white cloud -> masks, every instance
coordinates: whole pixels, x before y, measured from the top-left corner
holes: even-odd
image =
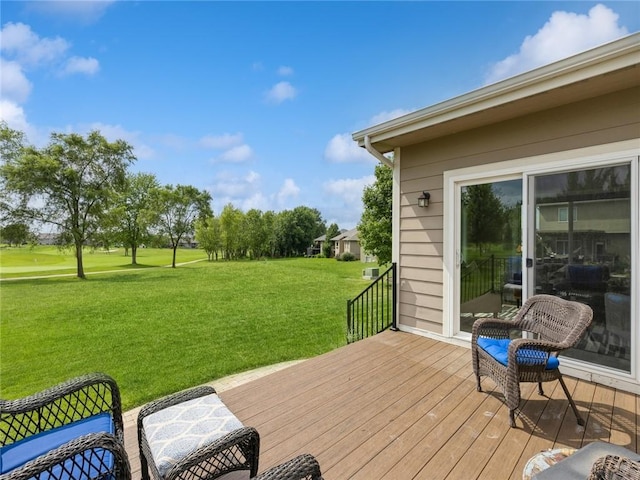
[[[73,22],[79,22],[87,24],[97,21],[116,0],[82,1],[77,0],[75,1],[51,1],[25,2],[27,9],[37,13],[49,16],[55,16]]]
[[[361,205],[361,201],[364,188],[375,183],[375,175],[371,175],[353,179],[346,179],[330,180],[323,185],[325,192],[332,197],[341,199],[345,204],[354,208],[358,205]]]
[[[4,99],[0,99],[0,120],[6,121],[10,128],[24,132],[29,137],[28,131],[30,128],[26,120],[26,117],[23,108],[19,105],[9,100]]]
[[[242,144],[243,140],[243,134],[239,133],[233,134],[225,133],[221,135],[207,135],[201,138],[199,142],[200,145],[205,148],[220,149],[226,149]]]
[[[240,163],[245,162],[249,160],[253,157],[253,151],[249,145],[243,144],[231,148],[225,151],[217,157],[211,160],[214,163]]]
[[[294,71],[292,67],[284,66],[280,66],[277,71],[278,75],[283,76],[288,76],[293,75]]]
[[[100,67],[98,60],[92,57],[83,57],[73,56],[66,60],[61,72],[62,75],[70,75],[78,73],[89,75],[93,75],[98,72]]]
[[[0,83],[2,87],[0,91],[1,98],[21,103],[26,101],[32,89],[32,85],[25,75],[20,64],[14,61],[8,61],[0,58]]]
[[[337,134],[331,139],[325,148],[324,156],[328,161],[337,163],[360,162],[376,162],[375,158],[369,154],[366,150],[358,146],[356,142],[353,141],[350,134]]]
[[[624,36],[628,34],[627,28],[618,25],[619,15],[605,5],[599,4],[590,9],[587,15],[561,11],[554,12],[544,26],[534,35],[525,37],[518,53],[514,54],[495,64],[487,75],[486,83],[492,83],[500,80],[570,56]]]
[[[296,184],[294,180],[290,178],[286,178],[276,196],[279,206],[285,206],[288,199],[297,197],[300,192],[300,188]]]
[[[15,60],[25,67],[33,67],[56,62],[64,56],[70,45],[67,41],[59,37],[51,38],[41,38],[31,30],[31,27],[22,23],[14,23],[10,22],[5,24],[0,33],[0,42],[2,53]]]
[[[217,173],[211,188],[215,211],[221,212],[224,205],[230,203],[245,211],[254,208],[264,210],[268,210],[269,201],[260,190],[261,175],[254,171],[249,171],[243,175],[238,175],[228,171],[222,171]]]
[[[266,100],[270,103],[274,103],[279,104],[286,100],[291,100],[297,96],[297,91],[288,81],[284,81],[278,83],[271,88],[266,94]]]
[[[376,125],[402,116],[407,114],[411,112],[411,110],[401,109],[397,109],[390,111],[384,111],[379,113],[373,117],[370,122],[370,125]]]

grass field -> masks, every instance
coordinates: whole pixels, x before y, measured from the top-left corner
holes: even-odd
[[[0,285],[0,398],[15,398],[32,393],[76,375],[93,371],[101,371],[112,375],[120,385],[125,410],[166,394],[230,374],[284,361],[315,356],[345,344],[346,300],[360,292],[369,282],[361,279],[362,264],[358,262],[338,262],[332,259],[306,259],[302,258],[248,262],[198,262],[172,268],[153,268],[91,275],[85,281],[72,277],[5,280]]]
[[[74,250],[68,249],[62,250],[54,246],[40,246],[33,248],[26,246],[0,249],[0,278],[11,278],[44,275],[75,274],[77,270]],[[153,267],[170,265],[172,260],[172,249],[139,248],[137,255],[137,265],[131,265],[131,256],[124,256],[124,248],[114,248],[108,251],[86,248],[83,253],[83,262],[86,273],[116,270]],[[178,249],[176,263],[183,263],[207,258],[206,254],[202,249]]]

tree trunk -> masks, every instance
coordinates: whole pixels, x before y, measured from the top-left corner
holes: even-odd
[[[173,250],[172,268],[176,268],[176,257],[177,245],[174,245]]]
[[[76,255],[77,267],[77,277],[82,279],[86,279],[86,276],[84,272],[83,263],[83,243],[77,240],[75,242]]]
[[[136,245],[132,245],[131,248],[132,265],[137,265],[137,247]]]

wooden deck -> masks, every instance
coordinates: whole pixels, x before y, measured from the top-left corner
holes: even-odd
[[[560,386],[555,382],[545,383],[545,397],[539,397],[535,383],[523,386],[523,401],[515,430],[508,427],[508,412],[491,379],[483,379],[483,392],[476,391],[469,349],[401,332],[386,332],[311,359],[220,393],[223,400],[244,424],[255,427],[261,435],[260,471],[307,451],[318,458],[325,480],[362,479],[521,479],[524,465],[530,457],[541,450],[566,446],[577,448],[596,440],[605,440],[638,452],[640,397],[613,388],[565,377],[565,381],[587,422],[585,427],[579,427]],[[126,441],[136,478],[140,478],[133,421],[128,419]]]

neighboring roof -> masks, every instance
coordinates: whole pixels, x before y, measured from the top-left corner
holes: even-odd
[[[329,240],[333,241],[357,241],[359,240],[357,227],[351,230],[345,231],[334,237]]]
[[[483,126],[599,95],[640,85],[640,33],[636,33],[615,41],[451,99],[369,128],[353,133],[352,138],[364,147],[366,135],[375,149],[382,153],[390,152],[395,148],[414,144],[457,132]]]
[[[318,237],[313,240],[315,242],[324,242],[326,239],[326,234],[324,234]]]

